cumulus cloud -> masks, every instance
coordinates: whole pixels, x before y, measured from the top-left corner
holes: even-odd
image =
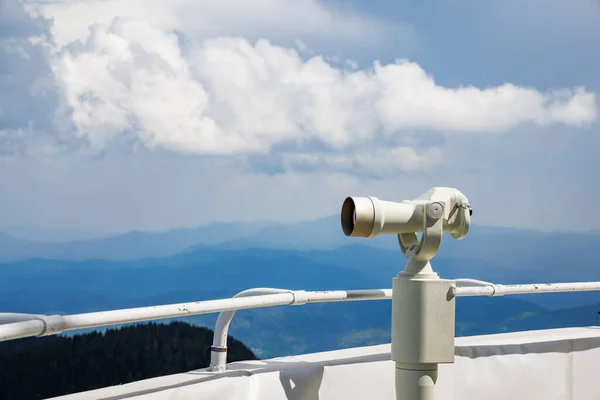
[[[54,71],[72,111],[72,117],[79,133],[99,145],[125,132],[151,148],[160,147],[175,151],[200,154],[240,154],[269,152],[274,145],[283,141],[300,141],[318,139],[335,151],[353,149],[382,138],[400,135],[407,129],[423,129],[450,132],[503,131],[524,123],[543,125],[556,123],[580,125],[596,118],[595,95],[579,88],[544,93],[510,84],[484,89],[472,87],[447,88],[440,86],[418,64],[404,60],[388,65],[375,64],[367,70],[341,69],[316,56],[305,61],[295,50],[276,46],[263,39],[253,44],[243,38],[221,38],[202,40],[186,57],[182,54],[177,36],[135,20],[117,19],[108,27],[95,25],[85,43],[66,48],[54,61]]]
[[[146,7],[133,0],[109,0],[100,2],[56,2],[42,8],[42,14],[61,6],[53,25],[56,46],[51,54],[44,53],[50,63],[52,81],[57,87],[60,108],[54,110],[54,130],[70,130],[98,150],[117,140],[125,139],[145,147],[195,155],[237,156],[267,171],[333,171],[385,176],[385,170],[406,171],[427,168],[441,160],[442,153],[435,142],[413,146],[408,139],[410,132],[435,132],[444,134],[504,132],[521,124],[578,126],[596,120],[596,95],[580,87],[544,92],[507,83],[496,87],[442,87],[416,63],[404,59],[385,65],[375,61],[370,68],[359,69],[354,62],[317,56],[305,57],[294,49],[276,45],[264,39],[253,41],[239,37],[211,37],[211,26],[227,15],[221,3],[201,2],[206,9],[195,29],[204,29],[204,36],[193,35],[188,9],[194,4],[187,0],[177,0],[168,9],[165,2],[154,2]],[[99,11],[98,22],[89,27],[86,37],[63,46],[60,41],[80,35],[78,26],[90,25],[93,10]],[[325,9],[312,0],[301,0],[301,9],[319,16]],[[112,18],[118,5],[123,7],[121,15],[139,10],[143,18]],[[286,13],[279,0],[262,0],[265,6]],[[328,27],[325,16],[321,22],[306,29],[316,33]],[[320,143],[321,151],[297,150],[307,143]],[[252,10],[251,18],[265,18],[263,11]],[[11,49],[14,58],[21,56],[18,47]],[[292,150],[281,147],[281,143],[293,143]],[[340,26],[354,17],[344,16]],[[72,27],[67,21],[78,21]]]

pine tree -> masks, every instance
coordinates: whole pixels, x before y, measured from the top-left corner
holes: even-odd
[[[108,330],[104,333],[95,332],[69,337],[52,337],[30,338],[0,343],[0,400],[35,400],[125,383],[158,376],[184,372],[209,366],[210,354],[208,350],[212,342],[213,332],[206,328],[193,326],[179,321],[168,324],[149,323]],[[255,355],[241,341],[228,337],[228,362],[256,359]]]

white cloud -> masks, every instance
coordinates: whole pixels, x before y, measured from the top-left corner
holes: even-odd
[[[313,0],[300,0],[294,8],[279,0],[261,0],[248,9],[238,0],[220,2],[183,0],[146,2],[135,0],[41,2],[41,13],[52,18],[54,53],[40,50],[49,41],[28,39],[26,48],[5,40],[4,53],[23,61],[33,48],[38,59],[45,54],[52,70],[41,82],[53,78],[57,88],[46,103],[55,106],[43,115],[54,120],[45,127],[64,140],[65,130],[90,143],[95,151],[123,138],[139,146],[195,155],[269,156],[280,170],[362,172],[369,176],[385,176],[387,170],[406,171],[428,168],[443,159],[439,144],[426,138],[417,148],[409,135],[416,132],[465,133],[505,132],[521,124],[578,126],[596,120],[596,95],[580,87],[546,92],[510,84],[489,88],[466,87],[450,88],[441,86],[417,64],[403,59],[385,66],[376,61],[369,69],[359,69],[356,63],[333,56],[314,56],[303,35],[328,35],[359,43],[366,30],[380,36],[386,29],[376,29],[374,21],[354,14],[334,12]],[[302,52],[262,39],[255,41],[229,35],[239,33],[250,37],[276,31],[302,38],[291,43]],[[293,144],[320,143],[325,151],[281,150],[281,143]],[[34,99],[27,98],[28,105],[18,107],[26,116]],[[35,129],[28,129],[29,143]],[[11,147],[19,148],[11,138]]]
[[[65,48],[54,61],[54,71],[73,113],[72,117],[79,134],[99,146],[126,132],[147,147],[197,154],[240,154],[267,153],[280,142],[318,140],[333,150],[348,153],[385,137],[401,137],[406,129],[422,129],[446,132],[465,132],[504,131],[524,123],[543,125],[556,123],[578,125],[596,120],[595,95],[580,88],[545,93],[511,84],[482,89],[474,87],[447,88],[439,86],[418,64],[402,60],[388,65],[376,64],[369,70],[343,70],[328,63],[320,56],[304,60],[295,50],[276,46],[263,39],[253,44],[242,38],[220,38],[201,40],[184,57],[179,46],[177,36],[136,20],[117,19],[109,26],[95,25],[84,45]],[[328,165],[345,165],[334,158],[329,157]],[[412,151],[414,162],[423,157]],[[364,160],[357,152],[353,157]]]

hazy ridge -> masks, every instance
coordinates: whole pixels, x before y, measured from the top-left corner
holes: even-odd
[[[5,261],[0,267],[0,310],[18,312],[71,313],[229,297],[242,290],[253,287],[276,287],[305,290],[388,288],[394,275],[403,268],[404,260],[393,236],[370,239],[346,238],[340,231],[338,218],[330,217],[308,222],[283,224],[244,224],[226,223],[160,233],[135,233],[102,239],[67,243],[30,242],[0,235],[0,258]],[[546,233],[475,226],[464,241],[455,241],[447,236],[432,265],[441,276],[449,278],[467,277],[506,283],[600,280],[600,269],[596,268],[592,258],[599,233]],[[282,307],[237,312],[230,332],[245,342],[260,356],[271,356],[385,342],[389,341],[390,309],[389,300],[346,304],[312,304],[299,307]],[[589,293],[457,299],[457,335],[563,326],[595,324],[600,295]],[[186,319],[194,324],[213,326],[216,314]],[[322,335],[317,344],[312,339],[317,331]]]

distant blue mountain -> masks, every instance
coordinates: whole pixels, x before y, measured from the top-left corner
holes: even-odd
[[[382,280],[357,271],[308,259],[300,252],[285,250],[248,249],[237,251],[220,250],[208,248],[171,257],[123,262],[112,262],[95,260],[85,261],[70,261],[35,259],[4,265],[0,268],[0,300],[5,300],[0,309],[8,307],[15,312],[19,306],[18,300],[25,293],[36,298],[39,305],[50,306],[57,312],[65,303],[74,302],[69,310],[79,306],[84,297],[101,296],[112,301],[130,302],[162,293],[196,293],[186,301],[199,300],[219,290],[225,298],[250,287],[278,287],[313,290],[357,288],[371,288],[383,285]]]
[[[216,246],[225,249],[265,248],[288,249],[331,249],[360,241],[355,238],[346,238],[341,231],[338,217],[327,217],[311,221],[291,223],[214,223],[196,228],[171,230],[164,232],[130,232],[125,234],[99,239],[70,242],[49,242],[18,239],[7,234],[0,233],[0,262],[11,262],[34,258],[48,258],[66,260],[77,260],[98,259],[118,261],[134,260],[151,257],[166,257],[188,250],[210,246]],[[372,244],[381,242],[383,238]]]
[[[338,215],[310,221],[295,223],[216,223],[192,229],[182,229],[159,233],[134,232],[104,239],[66,243],[30,242],[0,234],[0,261],[11,262],[35,258],[44,259],[28,261],[23,268],[28,271],[39,266],[61,268],[64,263],[45,260],[108,260],[93,262],[106,268],[123,268],[122,261],[128,261],[127,266],[164,265],[186,264],[190,260],[197,264],[199,259],[228,259],[233,254],[270,254],[271,250],[292,251],[312,262],[329,264],[350,269],[367,275],[388,287],[391,277],[403,268],[405,260],[399,249],[394,235],[387,235],[373,239],[345,237],[341,230]],[[600,268],[596,268],[596,243],[600,241],[600,232],[583,233],[567,232],[546,233],[527,230],[473,226],[468,236],[459,242],[445,235],[438,255],[433,260],[435,269],[444,277],[452,278],[465,277],[482,279],[500,283],[521,283],[600,280]],[[597,300],[596,292],[552,296],[549,300],[540,300],[539,296],[527,298],[533,302],[554,308],[569,307],[588,304]],[[88,261],[85,268],[89,268],[92,262]]]
[[[265,248],[305,249],[320,248],[334,248],[349,243],[342,233],[337,218],[328,217],[318,220],[295,223],[246,223],[240,222],[214,223],[194,228],[178,229],[161,232],[133,232],[99,239],[68,242],[42,241],[25,240],[0,232],[0,262],[11,262],[34,258],[46,258],[68,260],[80,260],[97,259],[123,261],[154,257],[164,257],[174,255],[189,249],[218,245],[225,249],[239,249],[256,247]],[[29,237],[35,237],[34,233],[29,232]]]
[[[67,260],[82,260],[97,259],[119,261],[133,260],[151,257],[167,257],[181,252],[191,247],[199,245],[211,246],[253,234],[261,228],[264,224],[254,223],[215,223],[191,229],[178,229],[165,232],[139,232],[135,231],[124,234],[101,239],[70,242],[53,242],[33,241],[18,239],[7,234],[0,233],[0,262],[11,262],[35,258],[41,258]]]
[[[35,258],[70,260],[81,260],[98,259],[116,261],[128,261],[149,258],[163,258],[208,247],[226,250],[237,250],[253,248],[299,250],[305,251],[332,250],[347,246],[360,245],[381,249],[398,250],[397,242],[394,234],[370,239],[345,237],[342,232],[338,215],[310,221],[291,223],[215,223],[192,229],[180,229],[164,232],[134,232],[102,239],[64,243],[43,242],[22,240],[0,233],[0,262],[12,262]],[[596,244],[600,239],[600,232],[581,233],[573,232],[546,233],[527,230],[473,226],[466,239],[458,242],[446,236],[436,259],[467,259],[480,261],[489,266],[499,266],[505,269],[525,269],[538,275],[537,280],[553,279],[570,275],[572,280],[592,279],[588,275],[596,274],[595,260]]]
[[[341,289],[389,288],[393,277],[404,268],[405,260],[393,235],[373,239],[347,238],[342,234],[337,216],[299,223],[223,223],[159,233],[134,232],[109,238],[66,243],[28,241],[0,234],[0,288],[0,311],[43,313],[74,313],[229,297],[242,290],[253,287],[275,287],[312,290]],[[596,244],[600,238],[600,233],[544,233],[524,230],[473,226],[466,239],[459,242],[445,236],[439,252],[432,262],[435,270],[444,278],[474,278],[500,283],[520,283],[600,280],[600,268],[596,268]],[[239,312],[232,325],[232,333],[250,345],[259,356],[271,356],[387,342],[390,328],[390,301],[375,301],[362,303],[315,304],[298,307],[280,307]],[[457,335],[464,335],[561,326],[588,325],[595,323],[599,293],[589,293],[467,298],[457,298]],[[187,317],[191,323],[213,326],[217,315]],[[319,341],[312,340],[318,330]]]
[[[276,287],[307,290],[389,288],[394,275],[403,268],[405,260],[400,251],[354,245],[331,250],[309,250],[196,248],[173,256],[126,261],[107,261],[97,260],[75,261],[35,259],[0,265],[0,311],[11,312],[52,313],[75,313],[230,297],[241,290],[253,287]],[[311,304],[299,307],[279,307],[239,312],[232,326],[232,334],[246,342],[261,356],[271,356],[387,342],[389,338],[391,304],[388,300],[331,304]],[[547,308],[562,308],[600,302],[599,294],[589,293],[572,303],[577,294],[552,295],[463,298],[457,299],[457,335],[464,335],[558,326],[589,325],[595,323],[595,304],[569,311],[552,311]],[[518,264],[509,266],[468,258],[434,258],[434,268],[443,277],[467,277],[504,282],[544,281],[544,267],[528,268]],[[566,281],[581,277],[575,264],[570,268],[549,269],[548,274]],[[191,317],[186,320],[197,324],[213,326],[217,315]],[[584,279],[599,279],[598,271],[587,271]],[[318,331],[319,341],[313,340]]]

